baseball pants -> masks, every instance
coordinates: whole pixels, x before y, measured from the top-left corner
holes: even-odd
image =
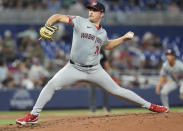
[[[47,102],[51,99],[55,91],[58,90],[62,89],[65,85],[66,86],[70,85],[78,81],[87,81],[98,84],[100,88],[101,86],[103,89],[111,94],[116,96],[134,103],[146,108],[150,108],[151,103],[145,100],[139,96],[135,93],[127,89],[121,87],[113,81],[113,80],[108,74],[101,66],[102,65],[97,65],[89,68],[76,65],[72,64],[69,62],[68,61],[67,65],[57,72],[52,79],[50,79],[46,85],[42,90],[40,94],[32,111],[31,110],[31,114],[38,116]]]
[[[177,82],[173,81],[168,81],[163,87],[160,93],[160,95],[161,101],[163,105],[169,108],[168,95],[169,93],[175,90],[180,86],[179,90],[180,94],[183,94],[183,80],[182,83],[181,81],[179,85]]]

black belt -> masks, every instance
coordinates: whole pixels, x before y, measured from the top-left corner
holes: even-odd
[[[93,67],[95,65],[83,65],[77,64],[70,59],[70,63],[73,64],[83,67]]]

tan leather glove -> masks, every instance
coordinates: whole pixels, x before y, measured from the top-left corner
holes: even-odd
[[[41,38],[39,40],[43,38],[44,39],[48,40],[53,41],[53,38],[52,37],[54,33],[58,30],[58,27],[56,26],[44,25],[46,26],[42,27],[41,26],[40,33]]]

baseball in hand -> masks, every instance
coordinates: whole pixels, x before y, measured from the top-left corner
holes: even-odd
[[[127,34],[128,38],[132,39],[134,35],[134,33],[132,32],[128,32]]]

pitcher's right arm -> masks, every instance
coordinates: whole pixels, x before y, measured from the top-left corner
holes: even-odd
[[[67,15],[59,14],[55,14],[50,17],[48,19],[46,23],[46,25],[51,25],[57,22],[61,22],[64,23],[69,24],[71,20]]]

